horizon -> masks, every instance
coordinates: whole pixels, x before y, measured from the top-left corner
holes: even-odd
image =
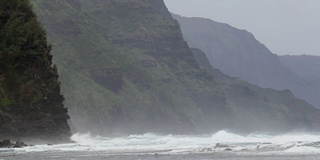
[[[274,0],[265,1],[251,0],[234,1],[230,0],[221,1],[217,0],[201,0],[196,2],[193,0],[183,0],[183,5],[182,5],[182,0],[164,0],[165,3],[170,12],[186,17],[197,17],[208,18],[214,21],[231,25],[233,27],[246,30],[254,35],[256,39],[263,44],[275,54],[280,55],[313,55],[320,56],[320,21],[318,21],[320,15],[320,11],[317,7],[320,6],[320,1],[314,0],[305,1],[301,0],[284,0],[280,1]]]

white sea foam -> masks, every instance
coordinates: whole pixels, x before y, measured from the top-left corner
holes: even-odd
[[[77,143],[53,145],[41,145],[11,150],[13,149],[0,149],[0,154],[6,152],[15,152],[19,153],[32,152],[100,152],[108,154],[120,154],[153,153],[165,153],[174,154],[220,152],[230,152],[254,154],[258,153],[287,154],[320,154],[320,135],[301,134],[281,135],[276,136],[259,134],[251,134],[247,136],[242,136],[224,131],[220,131],[210,136],[179,136],[175,135],[159,136],[154,134],[134,135],[124,137],[112,138],[96,136],[94,137],[89,134],[75,134],[70,138]]]

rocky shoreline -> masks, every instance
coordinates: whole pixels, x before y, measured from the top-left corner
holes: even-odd
[[[0,148],[21,148],[29,146],[30,146],[32,145],[28,145],[23,142],[24,141],[18,140],[14,143],[13,143],[8,139],[4,139],[6,140],[0,141]]]

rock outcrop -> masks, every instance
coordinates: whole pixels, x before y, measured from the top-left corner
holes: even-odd
[[[46,38],[46,34],[36,17],[28,0],[2,0],[0,3],[0,139],[6,139],[15,140],[20,139],[30,141],[57,142],[68,141],[71,134],[67,121],[69,117],[67,113],[67,109],[63,106],[63,97],[60,93],[60,83],[58,80],[57,68],[52,64],[52,56],[50,53],[51,48],[47,43]],[[15,145],[21,146],[22,142]],[[6,145],[4,141],[2,144]]]
[[[13,143],[8,139],[6,139],[1,142],[0,140],[0,148],[21,148],[29,146],[23,142],[24,141],[18,140],[17,139],[16,143]]]

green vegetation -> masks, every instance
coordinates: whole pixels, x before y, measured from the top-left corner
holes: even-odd
[[[36,80],[42,78],[39,76],[46,76],[44,72],[51,68],[51,56],[49,53],[50,48],[46,43],[44,30],[41,27],[34,14],[31,9],[30,4],[25,0],[17,0],[12,2],[4,1],[1,2],[1,24],[0,43],[1,57],[0,62],[4,78],[1,83],[2,91],[7,95],[4,99],[8,102],[13,100],[15,104],[26,104],[32,106],[34,101],[37,102],[36,99],[40,99],[44,96],[38,94],[44,94],[34,90],[38,84],[36,84]],[[34,95],[36,97],[24,97],[26,94]],[[57,75],[53,75],[52,78],[57,78]],[[41,97],[36,98],[37,94]]]
[[[50,55],[51,46],[48,45],[46,39],[46,33],[37,19],[28,0],[4,0],[0,2],[0,108],[1,114],[0,119],[0,123],[3,124],[0,129],[0,137],[27,137],[46,136],[50,139],[60,135],[65,135],[64,139],[68,138],[69,132],[66,121],[68,120],[67,111],[62,104],[64,98],[60,94],[60,84],[56,68],[52,66],[52,55]],[[24,123],[29,122],[31,126],[38,121],[51,119],[52,121],[46,125],[56,125],[51,127],[57,130],[49,134],[45,132],[49,129],[34,129],[39,126],[25,128]],[[52,119],[55,116],[61,115],[65,115],[58,119]],[[47,115],[52,114],[52,117]]]
[[[192,54],[183,40],[176,22],[172,20],[168,11],[164,16],[153,10],[160,10],[165,9],[164,3],[159,3],[159,8],[154,8],[149,2],[131,1],[121,3],[114,1],[80,1],[81,7],[74,7],[74,3],[67,1],[43,1],[33,0],[35,9],[44,24],[53,47],[54,60],[58,67],[62,84],[62,91],[66,99],[65,104],[68,108],[74,124],[80,131],[103,132],[107,134],[114,133],[147,132],[152,131],[163,132],[188,133],[195,132],[195,128],[192,123],[204,124],[196,130],[214,130],[214,127],[208,127],[213,119],[218,119],[213,116],[215,108],[208,112],[202,111],[199,103],[193,95],[209,93],[207,97],[216,97],[221,91],[214,81],[202,81],[203,77],[199,76],[199,67],[192,58]],[[136,12],[132,6],[140,7],[147,12]],[[218,107],[223,109],[224,105],[222,101]],[[211,100],[206,98],[207,107]],[[176,44],[176,48],[172,48],[172,44]]]
[[[57,65],[62,85],[62,92],[66,98],[65,104],[68,108],[74,125],[79,131],[103,134],[127,134],[151,132],[188,134],[193,133],[209,133],[223,128],[257,130],[267,128],[271,130],[287,124],[288,119],[286,114],[276,119],[271,118],[276,111],[272,107],[285,106],[282,108],[290,110],[288,105],[268,97],[245,82],[235,80],[229,77],[229,81],[236,84],[221,83],[217,75],[211,73],[200,67],[194,58],[191,50],[183,39],[179,26],[167,10],[162,1],[150,0],[107,1],[103,0],[58,0],[52,1],[32,0],[36,12],[47,31],[49,39],[53,46],[54,61]],[[255,116],[255,111],[263,112],[263,109],[270,111],[270,115],[264,117],[252,126],[246,126],[245,121],[256,120],[260,116]],[[312,108],[308,103],[300,107]],[[272,126],[276,121],[280,121],[278,126]],[[280,131],[286,131],[294,127],[284,128]],[[264,124],[267,119],[270,119],[270,123]],[[262,106],[255,110],[255,105]],[[306,117],[310,121],[314,122],[312,118]],[[287,93],[283,93],[284,98]]]

